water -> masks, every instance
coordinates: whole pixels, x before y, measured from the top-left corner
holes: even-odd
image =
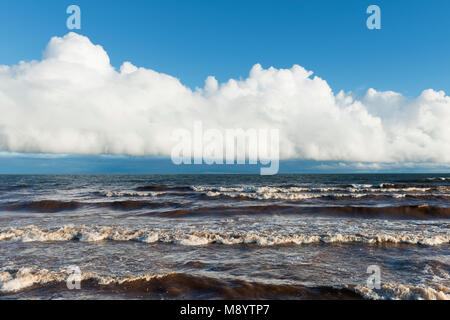
[[[268,177],[253,175],[200,175],[0,176],[0,299],[29,298],[56,298],[205,299],[240,298],[253,299],[450,299],[450,175],[417,174],[373,175],[280,175]],[[69,266],[77,266],[81,272],[81,290],[69,290],[66,284]],[[367,285],[369,265],[379,266],[381,286],[378,290]]]

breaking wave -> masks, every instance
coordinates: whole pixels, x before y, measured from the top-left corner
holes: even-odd
[[[74,226],[70,225],[56,228],[42,228],[32,225],[18,228],[10,227],[0,228],[0,241],[44,242],[71,241],[91,242],[104,241],[132,241],[146,243],[154,243],[158,242],[190,246],[208,245],[212,244],[225,245],[253,244],[260,246],[291,245],[299,245],[319,243],[349,243],[372,244],[407,244],[431,246],[450,244],[450,234],[446,232],[439,234],[413,234],[406,232],[376,232],[334,233],[330,232],[305,234],[299,233],[281,233],[275,230],[258,231],[229,231],[203,230],[199,231],[177,230],[128,229],[114,226]]]
[[[123,191],[105,191],[100,193],[101,195],[109,198],[114,197],[155,197],[166,194],[165,192],[143,192]]]
[[[280,200],[297,201],[320,198],[321,199],[357,199],[361,198],[374,199],[378,199],[382,197],[398,199],[408,197],[427,200],[434,199],[442,199],[446,200],[450,199],[450,186],[437,186],[415,185],[397,184],[383,183],[376,186],[363,184],[359,185],[316,187],[282,186],[243,186],[227,187],[205,186],[193,186],[192,189],[209,197],[222,198],[229,198],[239,200]]]
[[[379,300],[450,300],[450,288],[442,285],[433,288],[422,284],[416,285],[409,285],[394,283],[389,283],[380,285],[380,289],[370,288],[360,285],[351,287],[354,291],[366,299]]]
[[[357,285],[345,285],[341,287],[322,286],[316,287],[306,287],[301,285],[289,283],[275,283],[251,282],[240,279],[222,279],[179,273],[150,274],[119,276],[121,275],[107,275],[90,272],[82,272],[80,276],[80,287],[84,290],[107,290],[116,294],[122,292],[144,294],[151,298],[162,298],[177,299],[183,298],[248,299],[384,299],[396,299],[450,300],[450,288],[443,286],[431,287],[423,285],[407,285],[390,283],[382,285],[380,289],[370,289],[365,286]],[[17,270],[0,271],[0,295],[8,295],[28,291],[37,291],[51,287],[63,290],[69,275],[65,268],[55,271],[33,268],[21,268]]]
[[[101,275],[97,273],[85,272],[80,275],[80,287],[84,290],[108,290],[116,294],[121,292],[145,294],[151,298],[169,298],[176,299],[184,298],[249,299],[356,299],[361,299],[361,296],[349,289],[345,288],[322,287],[310,288],[299,285],[285,284],[275,284],[256,282],[250,282],[239,279],[222,279],[178,273],[150,274],[131,276]],[[21,270],[0,272],[0,295],[6,295],[31,290],[36,290],[59,286],[64,291],[68,274],[65,269],[54,272],[29,268],[21,268]]]

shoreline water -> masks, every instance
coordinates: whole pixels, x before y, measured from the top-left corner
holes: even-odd
[[[0,299],[117,299],[444,299],[450,299],[450,175],[439,174],[362,175],[285,175],[266,177],[243,175],[155,175],[63,176],[0,176]],[[79,267],[82,279],[80,290],[69,290],[66,285],[69,265]],[[368,267],[374,265],[380,267],[381,289],[368,287]]]

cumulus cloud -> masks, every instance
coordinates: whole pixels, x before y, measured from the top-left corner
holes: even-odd
[[[192,129],[194,121],[202,121],[205,128],[223,129],[240,128],[278,128],[280,132],[280,156],[285,159],[303,159],[372,162],[450,162],[450,99],[443,91],[425,90],[418,98],[410,99],[394,92],[380,92],[370,88],[362,99],[345,92],[334,93],[326,81],[296,64],[290,69],[263,68],[258,64],[254,65],[246,79],[219,83],[212,75],[206,79],[204,87],[193,90],[182,84],[177,78],[125,62],[118,71],[111,66],[108,55],[101,46],[92,44],[89,38],[70,32],[65,37],[52,37],[40,61],[24,62],[11,66],[0,66],[0,151],[39,153],[84,154],[170,155],[174,143],[171,138],[174,129]]]

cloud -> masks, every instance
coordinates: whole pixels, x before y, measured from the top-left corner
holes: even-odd
[[[219,83],[212,75],[206,79],[204,88],[191,89],[183,85],[177,78],[125,62],[117,71],[111,66],[108,55],[102,47],[94,44],[86,37],[70,32],[65,37],[52,37],[40,61],[24,62],[11,66],[0,66],[0,151],[34,153],[144,155],[170,155],[175,142],[171,139],[173,130],[182,128],[191,129],[195,121],[201,120],[205,129],[252,128],[280,128],[280,156],[285,159],[309,159],[325,161],[386,162],[450,162],[450,99],[443,91],[425,90],[418,98],[410,99],[392,91],[380,92],[370,88],[361,99],[347,92],[334,93],[326,81],[296,64],[290,69],[263,68],[258,64],[254,65],[246,79]]]
[[[379,172],[383,173],[390,172],[418,172],[422,173],[429,172],[436,172],[441,173],[450,169],[450,163],[444,163],[428,162],[426,163],[410,162],[343,162],[327,162],[316,165],[312,165],[312,169],[316,169],[320,172],[328,171],[331,172]]]

